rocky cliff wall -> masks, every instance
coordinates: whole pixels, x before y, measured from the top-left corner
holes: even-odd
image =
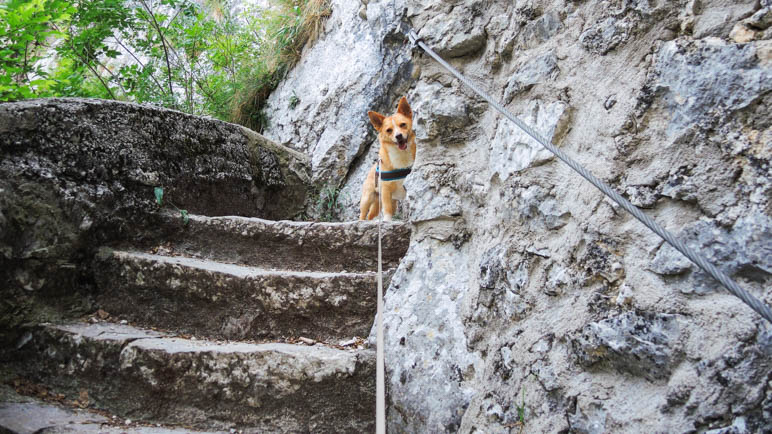
[[[336,1],[324,33],[270,98],[268,137],[310,153],[316,182],[340,185],[347,201],[341,218],[354,219],[363,173],[377,153],[365,111],[392,112],[398,96],[405,92],[415,111],[419,150],[402,215],[415,226],[410,248],[386,294],[386,345],[390,432],[519,432],[519,407],[524,407],[525,432],[772,432],[772,344],[768,324],[566,167],[545,152],[422,53],[411,53],[395,28],[400,20],[410,23],[431,46],[515,113],[712,261],[758,297],[772,304],[772,213],[770,171],[772,152],[772,17],[769,0],[620,0],[598,1],[397,0]]]
[[[18,326],[89,311],[93,278],[91,270],[93,256],[99,247],[127,239],[137,242],[157,236],[164,226],[154,195],[154,187],[164,188],[164,208],[175,212],[172,204],[193,214],[254,216],[270,218],[291,218],[303,209],[308,178],[306,157],[268,141],[259,135],[239,126],[169,110],[118,102],[80,99],[49,99],[0,104],[0,292],[0,342],[5,347],[14,339]]]

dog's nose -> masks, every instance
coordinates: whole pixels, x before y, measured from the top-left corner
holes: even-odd
[[[399,141],[400,141],[404,140],[404,136],[400,133],[396,135],[396,139]]]

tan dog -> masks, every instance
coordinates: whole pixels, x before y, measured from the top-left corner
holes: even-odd
[[[381,179],[377,179],[376,172],[377,163],[371,168],[363,185],[360,207],[360,220],[371,220],[377,216],[382,208],[385,221],[391,221],[396,209],[396,201],[405,199],[406,192],[403,186],[404,178],[414,163],[416,152],[415,134],[412,128],[412,111],[405,97],[401,97],[397,111],[394,115],[387,117],[379,113],[370,111],[368,115],[372,124],[378,132],[380,147],[379,151]],[[377,181],[382,182],[380,201]]]

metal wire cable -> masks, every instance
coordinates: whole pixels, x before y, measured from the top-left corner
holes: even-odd
[[[376,175],[378,194],[378,204],[379,209],[378,220],[378,255],[377,278],[377,291],[376,342],[376,434],[385,434],[385,370],[384,347],[383,306],[383,289],[382,266],[382,232],[383,212],[381,200],[382,196],[382,188],[383,182],[380,178],[380,157],[377,164]]]
[[[535,140],[619,205],[689,259],[699,267],[721,283],[734,295],[739,298],[768,321],[772,324],[772,309],[767,305],[740,287],[728,276],[679,240],[606,184],[600,180],[526,124],[512,114],[444,60],[422,41],[414,30],[408,29],[407,34],[412,44],[421,48],[463,83],[484,99],[497,110]]]

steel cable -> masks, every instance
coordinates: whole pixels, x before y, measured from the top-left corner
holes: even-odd
[[[422,41],[413,29],[408,29],[406,33],[412,43],[422,49],[468,87],[484,99],[497,110],[535,140],[619,205],[703,270],[709,274],[723,285],[734,295],[739,298],[768,321],[772,324],[772,309],[767,305],[737,285],[732,279],[678,239],[605,183],[596,177],[529,126],[513,115],[485,92],[480,89],[449,64]]]

